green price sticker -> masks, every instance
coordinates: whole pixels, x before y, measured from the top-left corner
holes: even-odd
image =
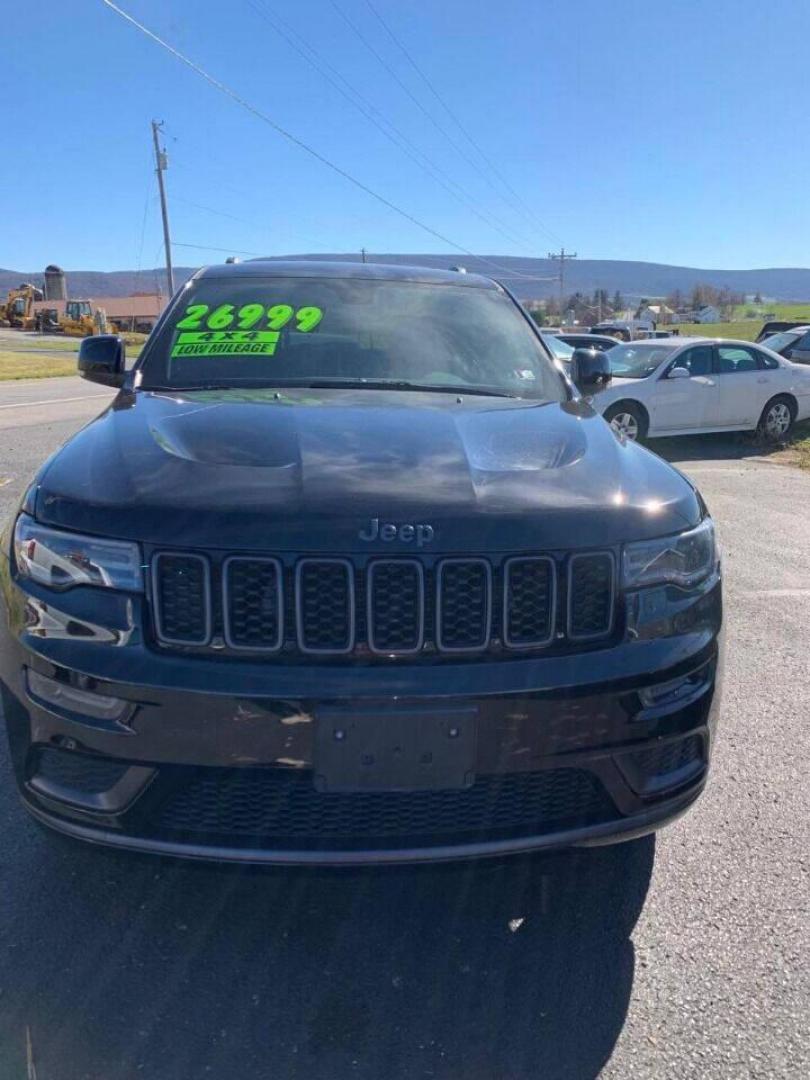
[[[305,306],[295,309],[290,305],[281,303],[268,306],[259,302],[250,302],[238,308],[232,304],[222,304],[212,310],[208,304],[192,304],[185,309],[184,316],[176,325],[176,329],[182,331],[216,331],[229,330],[235,325],[236,330],[243,331],[258,329],[262,324],[270,331],[279,331],[286,327],[302,333],[310,332],[319,325],[323,317],[323,310],[315,306]]]
[[[171,358],[177,358],[190,356],[255,355],[274,355],[280,335],[279,331],[255,331],[229,330],[227,331],[181,331],[171,351]]]

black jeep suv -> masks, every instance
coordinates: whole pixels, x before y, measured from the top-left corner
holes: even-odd
[[[629,839],[655,829],[689,808],[704,787],[715,728],[721,621],[720,570],[711,519],[699,494],[681,474],[640,446],[621,441],[553,362],[532,323],[502,285],[481,277],[398,267],[260,261],[201,270],[174,297],[132,370],[125,371],[123,343],[111,336],[85,339],[78,362],[83,377],[120,388],[108,408],[41,467],[3,538],[0,679],[13,763],[23,800],[38,821],[73,837],[122,848],[228,860],[333,863],[438,859]],[[571,378],[586,390],[606,375],[606,358],[591,351],[573,356]]]

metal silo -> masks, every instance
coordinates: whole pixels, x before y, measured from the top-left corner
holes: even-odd
[[[67,295],[66,280],[64,271],[57,265],[51,264],[46,267],[44,272],[45,290],[45,300],[67,300]]]

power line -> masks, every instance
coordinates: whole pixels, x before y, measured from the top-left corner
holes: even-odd
[[[489,168],[523,209],[534,221],[537,227],[549,237],[562,243],[561,238],[541,222],[532,209],[506,179],[442,96],[408,50],[383,18],[371,0],[366,0],[366,4],[393,42],[403,54],[436,99]]]
[[[470,166],[482,175],[480,168],[465,152],[457,143],[450,134],[432,115],[375,47],[339,5],[335,0],[331,0],[332,6],[337,13],[360,41],[375,58],[389,75],[429,121]],[[488,178],[484,177],[489,184]]]
[[[330,0],[334,9],[368,50],[420,111],[462,158],[503,201],[509,201],[481,168],[479,164],[467,153],[411,90],[394,69],[337,3],[337,0]],[[539,230],[556,240],[557,238],[541,225]]]
[[[403,218],[442,242],[483,263],[492,266],[501,271],[502,267],[462,246],[418,219],[383,196],[277,123],[265,113],[251,104],[230,88],[148,28],[111,0],[101,0],[102,3],[168,52],[211,85],[305,152],[362,191]],[[522,277],[534,277],[513,271]]]
[[[292,48],[391,142],[453,197],[467,206],[475,216],[516,245],[528,248],[524,241],[514,235],[504,223],[480,209],[480,204],[415,145],[401,130],[350,83],[308,42],[300,38],[293,29],[276,15],[272,15],[260,0],[244,0],[252,9],[269,23],[279,36]]]
[[[179,241],[174,240],[172,243],[173,247],[181,247],[200,250],[251,256],[258,258],[267,258],[266,252],[242,250],[233,248],[226,248]],[[509,277],[517,276],[534,281],[544,282],[559,280],[555,277],[541,277],[528,274],[502,267],[502,277]],[[360,248],[361,262],[367,262],[368,251],[364,248]],[[488,262],[484,257],[472,255],[473,258]]]
[[[565,247],[560,247],[558,255],[553,252],[549,252],[549,257],[553,262],[559,261],[559,315],[563,316],[563,304],[565,297],[565,267],[567,259],[577,259],[577,252],[566,252]]]
[[[263,257],[263,253],[254,251],[248,251],[231,248],[226,248],[190,243],[174,241],[172,246],[208,251],[212,251],[230,254],[236,254],[252,256],[260,258]]]
[[[251,104],[230,88],[171,45],[110,0],[100,1],[163,48],[206,81],[291,142],[352,184],[419,228],[445,243],[466,254],[473,255],[473,253],[424,223],[377,192],[280,125],[261,110]]]
[[[174,200],[203,211],[244,224],[255,225],[246,219],[237,216],[193,201],[174,194]]]
[[[149,208],[152,198],[151,158],[150,154],[150,166],[148,178],[148,182],[145,196],[138,250],[137,268],[134,274],[132,288],[135,291],[139,282],[138,280],[141,272],[147,221]]]

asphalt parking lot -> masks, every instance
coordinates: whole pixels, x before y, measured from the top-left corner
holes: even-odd
[[[747,442],[707,436],[656,446],[697,481],[718,521],[726,566],[728,653],[722,727],[710,786],[695,810],[656,838],[625,847],[508,862],[362,872],[247,871],[136,859],[50,842],[18,807],[3,740],[0,744],[0,1080],[96,1080],[232,1078],[515,1080],[530,1078],[804,1078],[810,1075],[810,723],[810,474],[760,457]],[[110,394],[76,379],[0,384],[0,515],[9,514],[35,466],[101,407]]]

